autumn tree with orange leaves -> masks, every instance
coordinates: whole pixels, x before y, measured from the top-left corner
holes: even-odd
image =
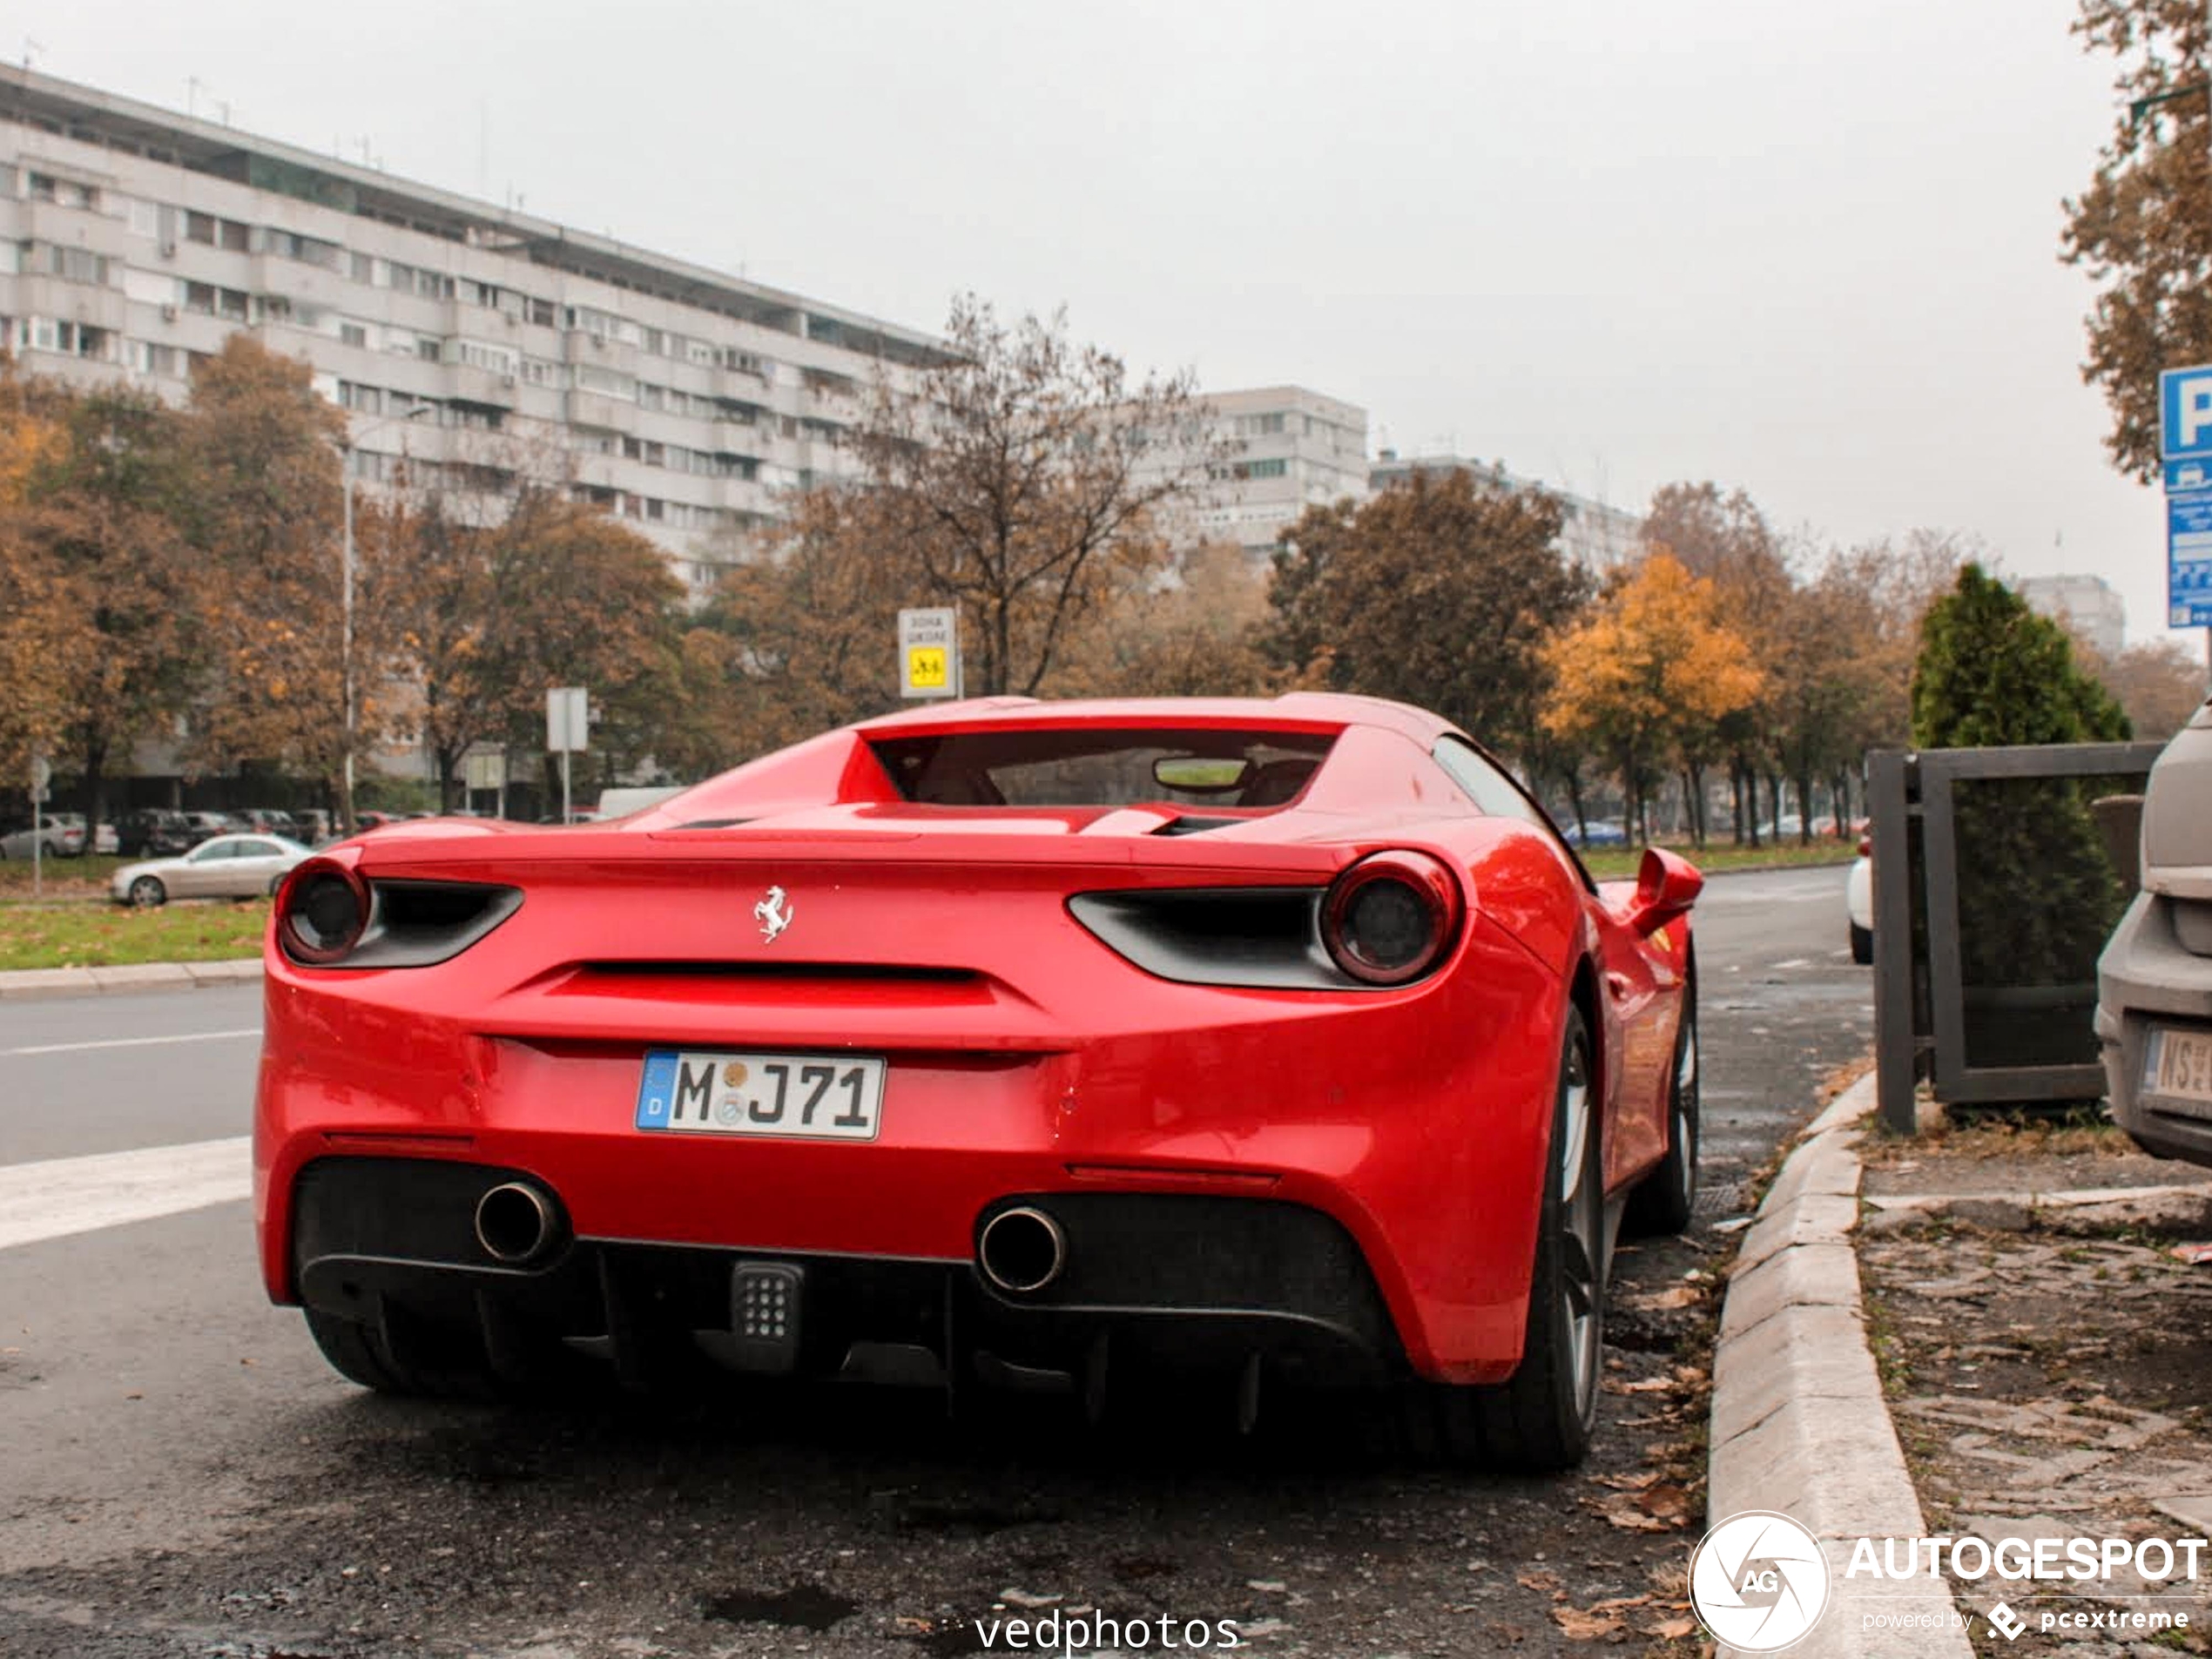
[[[1546,644],[1541,654],[1554,685],[1541,717],[1546,729],[1561,740],[1581,744],[1611,759],[1619,774],[1636,833],[1649,842],[1648,800],[1654,787],[1689,744],[1705,743],[1719,723],[1757,700],[1766,684],[1743,639],[1723,620],[1720,597],[1712,579],[1695,577],[1671,556],[1656,552],[1608,589],[1588,620]]]

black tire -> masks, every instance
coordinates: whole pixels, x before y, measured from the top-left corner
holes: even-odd
[[[1683,1012],[1676,1049],[1669,1098],[1667,1155],[1629,1193],[1623,1217],[1623,1226],[1641,1235],[1678,1235],[1687,1230],[1693,1214],[1697,1188],[1696,1169],[1699,1139],[1699,1055],[1695,979],[1685,987]]]
[[[283,874],[277,874],[271,877],[266,887],[266,895],[273,900],[280,889],[286,878]]]
[[[1563,1470],[1580,1464],[1588,1450],[1595,1424],[1602,1345],[1606,1222],[1596,1103],[1598,1094],[1590,1043],[1579,1010],[1568,1009],[1547,1157],[1544,1196],[1539,1217],[1522,1360],[1507,1382],[1487,1386],[1416,1382],[1407,1391],[1403,1420],[1415,1453],[1437,1461],[1534,1473]]]
[[[157,876],[143,875],[132,880],[128,890],[129,901],[133,907],[145,908],[157,907],[167,902],[166,887]]]
[[[1858,965],[1871,965],[1874,959],[1872,931],[1852,921],[1850,925],[1850,946],[1852,961]]]

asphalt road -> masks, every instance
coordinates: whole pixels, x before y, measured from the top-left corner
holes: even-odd
[[[1566,1642],[1553,1609],[1639,1596],[1680,1579],[1696,1530],[1629,1531],[1597,1511],[1645,1474],[1695,1462],[1695,1426],[1667,1412],[1662,1384],[1702,1348],[1710,1309],[1666,1312],[1667,1291],[1725,1251],[1706,1224],[1734,1211],[1743,1182],[1813,1109],[1817,1078],[1871,1041],[1870,981],[1845,951],[1839,869],[1719,877],[1700,907],[1708,1191],[1689,1239],[1631,1249],[1619,1259],[1601,1449],[1582,1472],[1541,1480],[1433,1474],[1399,1460],[1376,1413],[1293,1401],[1251,1442],[1234,1438],[1227,1399],[1165,1400],[1121,1428],[1081,1432],[1051,1404],[950,1426],[934,1399],[856,1390],[753,1406],[631,1403],[525,1413],[382,1401],[338,1380],[315,1354],[295,1313],[266,1306],[253,1271],[242,1150],[256,1049],[258,990],[0,1004],[0,1654],[246,1659],[423,1653],[502,1659],[754,1654],[929,1656],[984,1650],[978,1622],[1090,1608],[1192,1647],[1188,1622],[1233,1620],[1254,1652],[1325,1656],[1552,1650]],[[1621,1615],[1635,1652],[1650,1622],[1633,1607]]]

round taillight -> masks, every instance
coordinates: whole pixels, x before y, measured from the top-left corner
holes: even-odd
[[[341,960],[354,949],[368,925],[371,899],[366,883],[352,867],[332,860],[314,859],[299,865],[287,878],[279,893],[276,906],[279,937],[287,955],[306,965],[328,965]]]
[[[1457,931],[1462,907],[1460,887],[1447,868],[1433,857],[1414,852],[1386,852],[1362,860],[1337,878],[1324,902],[1321,919],[1322,941],[1332,960],[1346,974],[1367,984],[1391,986],[1406,984],[1432,971],[1448,949]]]

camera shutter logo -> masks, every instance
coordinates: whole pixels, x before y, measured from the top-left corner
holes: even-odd
[[[1689,1577],[1690,1602],[1705,1627],[1719,1642],[1748,1653],[1774,1653],[1795,1644],[1811,1630],[1826,1607],[1830,1592],[1830,1568],[1817,1538],[1788,1515],[1754,1510],[1727,1517],[1708,1533],[1693,1555]]]

